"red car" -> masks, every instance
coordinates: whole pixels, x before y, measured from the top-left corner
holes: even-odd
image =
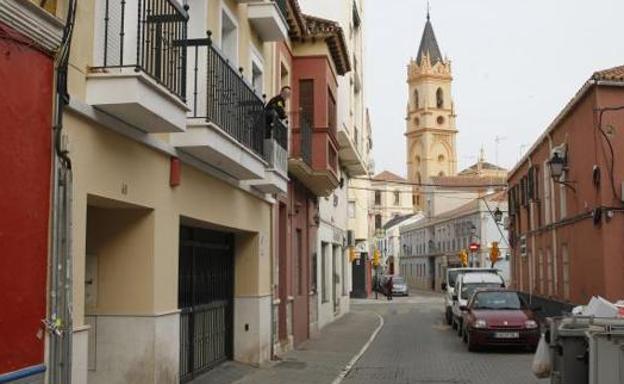
[[[523,347],[531,351],[535,350],[540,338],[540,327],[534,314],[527,304],[517,292],[503,289],[487,289],[476,291],[466,306],[462,307],[463,315],[463,340],[468,345],[468,349],[472,351],[484,346],[516,346]]]

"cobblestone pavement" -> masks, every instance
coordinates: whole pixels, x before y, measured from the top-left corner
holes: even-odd
[[[379,324],[379,317],[372,311],[362,307],[360,310],[347,314],[324,328],[318,336],[306,342],[298,349],[290,352],[283,356],[281,360],[262,368],[256,368],[233,362],[228,362],[193,380],[190,384],[310,384],[325,383],[330,384],[340,373],[347,364],[361,349]]]
[[[511,350],[500,350],[492,352],[470,353],[452,329],[443,323],[443,302],[440,296],[420,292],[409,298],[397,298],[389,303],[372,300],[353,302],[352,311],[373,310],[384,317],[385,325],[374,342],[345,379],[342,384],[417,384],[421,383],[490,384],[517,384],[548,383],[548,380],[536,380],[530,369],[532,354]]]
[[[413,292],[413,296],[386,301],[381,295],[378,299],[352,300],[351,308],[352,312],[326,327],[319,336],[303,344],[302,348],[288,353],[281,360],[262,368],[256,368],[233,362],[226,363],[192,381],[192,384],[331,384],[350,360],[359,352],[379,323],[376,313],[384,318],[385,324],[375,340],[353,368],[342,384],[532,384],[546,384],[549,380],[536,380],[530,370],[532,355],[524,352],[501,350],[493,352],[470,353],[458,337],[443,321],[443,302],[441,296],[428,292]]]

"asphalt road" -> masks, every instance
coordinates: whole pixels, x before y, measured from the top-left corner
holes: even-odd
[[[385,324],[378,336],[342,383],[349,384],[413,384],[426,383],[517,384],[548,383],[548,380],[539,380],[534,377],[531,371],[532,354],[521,351],[507,349],[474,353],[468,352],[465,345],[452,329],[445,324],[443,318],[443,302],[440,296],[424,293],[417,293],[409,298],[396,298],[391,302],[370,300],[352,301],[352,311],[372,310],[383,316]]]

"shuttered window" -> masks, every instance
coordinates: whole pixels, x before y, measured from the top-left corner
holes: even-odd
[[[314,80],[308,79],[304,80],[299,80],[299,99],[301,115],[300,118],[303,120],[308,121],[314,128]]]

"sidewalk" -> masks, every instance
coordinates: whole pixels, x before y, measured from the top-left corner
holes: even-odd
[[[345,366],[362,348],[379,324],[379,320],[376,314],[370,311],[361,311],[357,310],[349,313],[324,328],[318,337],[305,342],[299,349],[292,351],[281,357],[282,361],[277,361],[265,368],[256,368],[234,362],[227,362],[190,382],[192,384],[294,384],[330,384],[340,373]]]

